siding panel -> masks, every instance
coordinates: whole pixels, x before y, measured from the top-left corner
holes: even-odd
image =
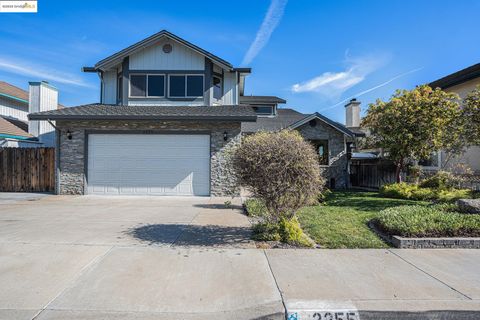
[[[18,119],[24,121],[28,121],[27,117],[28,111],[28,104],[20,102],[21,101],[16,102],[10,99],[4,98],[5,97],[0,97],[0,115],[6,116]]]
[[[203,56],[188,48],[174,41],[163,39],[158,44],[150,46],[130,56],[130,69],[133,70],[204,70],[205,62]],[[163,53],[162,46],[167,42],[171,44],[173,48],[170,53]]]

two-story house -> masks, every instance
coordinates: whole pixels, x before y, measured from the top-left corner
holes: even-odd
[[[29,92],[6,82],[0,80],[0,148],[5,147],[53,147],[55,144],[55,134],[53,126],[49,123],[44,121],[28,121],[27,117],[28,113],[52,110],[64,107],[58,103],[58,90],[46,82],[29,82]]]
[[[463,99],[480,85],[480,63],[479,63],[453,73],[434,81],[429,84],[432,88],[441,88],[443,91],[456,93]],[[419,164],[431,170],[437,170],[441,168],[450,169],[454,168],[458,164],[465,165],[477,174],[480,174],[480,146],[471,146],[464,151],[464,153],[456,157],[446,164],[448,157],[444,151],[437,152],[429,159],[421,161]]]
[[[193,44],[167,31],[162,31],[100,61],[92,67],[84,67],[83,71],[97,73],[101,80],[101,99],[99,103],[30,114],[29,119],[55,121],[57,132],[57,192],[63,194],[124,194],[225,196],[239,193],[229,162],[229,150],[239,142],[242,134],[263,130],[297,129],[316,146],[330,184],[343,188],[348,184],[347,161],[348,147],[355,135],[353,131],[318,114],[306,115],[290,109],[278,109],[278,105],[286,102],[281,98],[265,96],[244,96],[245,79],[251,72],[251,68],[236,68],[232,64]]]

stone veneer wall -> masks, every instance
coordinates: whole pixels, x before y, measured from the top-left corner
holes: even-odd
[[[304,138],[308,140],[328,140],[329,142],[328,149],[330,162],[330,166],[321,166],[321,170],[323,175],[326,180],[327,186],[330,186],[330,179],[334,177],[336,188],[348,188],[348,161],[346,152],[345,139],[343,134],[329,125],[317,119],[315,126],[311,126],[310,123],[306,123],[297,129]]]
[[[222,196],[239,195],[239,190],[229,162],[229,150],[240,142],[240,122],[222,122],[204,121],[200,122],[188,121],[126,121],[110,120],[108,121],[57,121],[56,125],[59,130],[59,159],[58,176],[59,194],[84,194],[85,178],[85,143],[86,131],[101,130],[151,130],[155,133],[165,131],[210,132],[211,136],[211,186],[211,196]],[[224,141],[223,135],[226,130],[228,134],[228,140]],[[71,140],[67,139],[67,130],[73,135]]]

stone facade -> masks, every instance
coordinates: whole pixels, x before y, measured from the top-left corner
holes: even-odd
[[[335,188],[343,189],[348,187],[349,183],[348,170],[348,162],[346,148],[346,140],[345,135],[317,118],[313,123],[307,123],[301,126],[297,129],[304,138],[308,140],[328,140],[329,166],[322,165],[321,170],[328,186],[330,187],[332,179],[334,179]]]
[[[85,152],[89,152],[85,145],[87,132],[104,130],[109,131],[130,130],[143,131],[147,134],[177,131],[182,132],[209,132],[211,137],[210,147],[211,157],[210,166],[211,181],[210,192],[212,196],[222,196],[239,195],[239,190],[229,162],[229,150],[240,142],[240,122],[186,121],[126,121],[111,120],[107,121],[57,121],[59,151],[57,184],[59,194],[84,194],[86,183],[86,159]],[[224,132],[227,132],[227,141],[224,140]],[[71,140],[67,136],[67,132],[71,132]]]

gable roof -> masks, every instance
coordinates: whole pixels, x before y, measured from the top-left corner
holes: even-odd
[[[24,139],[28,139],[33,138],[33,136],[19,127],[13,124],[2,117],[0,117],[0,138],[9,138]]]
[[[181,38],[166,30],[163,30],[134,44],[96,63],[94,68],[97,69],[104,70],[110,66],[119,63],[126,57],[134,53],[139,50],[152,45],[158,42],[162,38],[166,37],[182,44],[186,46],[200,54],[205,56],[221,65],[229,69],[234,69],[232,64],[205,50]]]
[[[289,128],[294,129],[299,127],[312,120],[317,119],[318,119],[326,123],[331,126],[335,129],[339,131],[348,136],[353,137],[360,135],[352,131],[343,125],[328,118],[324,116],[317,112],[316,113],[309,115],[306,117],[290,125]]]
[[[28,91],[22,89],[6,82],[2,81],[0,81],[0,96],[1,96],[18,101],[25,103],[28,109],[29,95]],[[58,104],[58,108],[64,108],[63,104]]]
[[[275,96],[240,96],[239,98],[241,103],[250,104],[261,104],[265,103],[280,104],[285,104],[286,100],[283,99]]]
[[[239,105],[224,106],[161,106],[157,105],[139,106],[127,106],[103,104],[91,104],[54,110],[32,113],[27,116],[31,120],[129,120],[161,120],[184,121],[192,120],[219,121],[255,121],[257,117],[252,107]]]
[[[435,88],[440,87],[438,88],[445,89],[480,77],[480,63],[477,64],[473,65],[461,70],[448,75],[444,77],[434,81],[429,84],[430,87]]]
[[[28,92],[22,89],[3,81],[0,81],[0,96],[2,96],[19,101],[23,102],[28,104],[29,96]]]

